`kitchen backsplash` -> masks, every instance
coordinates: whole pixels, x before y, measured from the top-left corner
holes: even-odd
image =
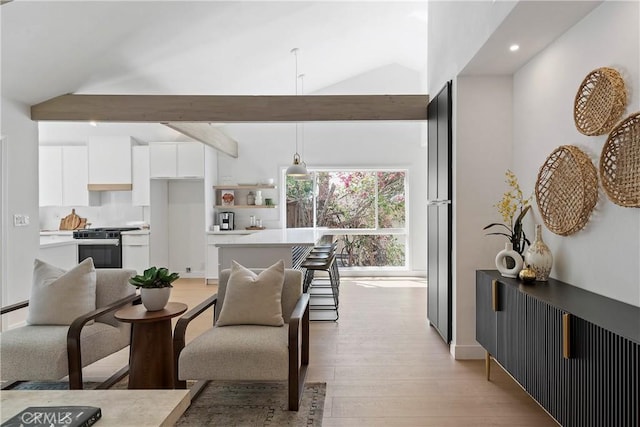
[[[76,209],[76,214],[82,218],[86,218],[90,228],[110,226],[123,226],[133,222],[149,222],[149,215],[148,208],[131,205],[131,191],[109,191],[100,193],[100,205],[88,207],[84,206],[74,207],[75,206],[63,207],[39,207],[40,225],[40,230],[59,230],[60,220],[71,213],[72,209]]]

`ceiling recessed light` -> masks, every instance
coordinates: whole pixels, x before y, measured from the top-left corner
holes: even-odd
[[[513,52],[518,51],[520,47],[518,44],[512,44],[509,48],[510,51]]]

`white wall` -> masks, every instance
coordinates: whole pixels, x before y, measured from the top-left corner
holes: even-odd
[[[508,76],[459,76],[453,84],[454,93],[453,194],[453,284],[453,319],[451,352],[458,359],[482,357],[483,352],[475,340],[475,270],[480,269],[495,269],[495,254],[504,248],[505,240],[496,236],[486,236],[483,227],[490,223],[502,220],[493,205],[497,203],[506,189],[504,172],[510,167],[512,130],[512,78]]]
[[[309,167],[395,167],[408,169],[409,203],[409,225],[411,246],[410,267],[417,274],[424,274],[426,267],[426,155],[423,143],[425,127],[422,122],[353,122],[333,123],[305,123],[304,128],[304,149],[298,148]],[[239,141],[239,157],[235,159],[219,154],[218,163],[219,178],[227,177],[232,182],[255,182],[270,178],[275,178],[279,188],[283,183],[279,181],[281,168],[285,168],[291,163],[295,147],[295,125],[291,123],[278,124],[235,124],[225,126],[225,131],[233,138]],[[237,210],[235,221],[243,227],[249,215],[257,212],[267,227],[281,227],[278,210],[262,210],[258,211]],[[278,205],[282,204],[282,200],[277,200]]]
[[[180,272],[182,277],[204,277],[206,249],[205,236],[204,180],[168,180],[168,219],[169,223],[168,234],[169,261],[168,268],[172,271]],[[186,267],[191,267],[191,274],[186,273]]]
[[[152,179],[150,185],[150,260],[150,265],[155,266],[169,266],[169,225],[168,202],[168,184],[167,180]]]
[[[3,97],[2,100],[0,132],[7,140],[6,163],[8,169],[6,175],[8,181],[6,186],[9,221],[6,238],[2,239],[2,250],[6,257],[6,282],[2,286],[7,286],[6,293],[7,300],[1,303],[10,304],[21,300],[28,299],[32,280],[33,262],[39,248],[38,201],[38,164],[38,135],[37,126],[30,118],[29,106],[15,103]],[[30,217],[31,225],[24,227],[13,227],[13,214],[24,214]]]
[[[454,302],[452,352],[456,358],[480,357],[483,351],[475,342],[474,269],[495,268],[493,257],[504,242],[484,235],[482,226],[499,218],[493,206],[505,189],[504,170],[510,167],[516,172],[525,191],[531,191],[540,165],[552,149],[562,144],[575,143],[587,148],[589,153],[597,157],[606,137],[583,137],[574,128],[572,115],[573,99],[580,82],[589,71],[600,66],[614,66],[622,71],[631,94],[629,112],[638,110],[639,63],[638,2],[606,2],[538,54],[512,77],[455,77],[515,5],[484,2],[475,5],[470,2],[429,2],[429,93],[436,93],[448,78],[454,80],[454,261],[453,286]],[[640,210],[616,207],[602,195],[595,214],[587,229],[569,238],[552,236],[545,230],[544,236],[556,257],[556,267],[552,275],[562,280],[639,306]],[[535,212],[527,218],[527,232],[532,235]],[[512,101],[507,88],[509,78],[513,78]],[[512,124],[512,135],[507,135]],[[498,85],[502,90],[494,92]]]
[[[8,142],[6,138],[0,134],[0,241],[2,245],[0,253],[0,306],[6,306],[8,288],[7,290],[7,252],[5,249],[4,243],[6,240],[8,224],[8,205],[6,200],[7,194],[7,171],[6,154]],[[0,317],[0,330],[3,330],[3,323]]]
[[[514,131],[513,166],[526,191],[533,190],[539,167],[557,146],[569,144],[576,145],[591,156],[597,168],[600,152],[608,136],[588,137],[578,132],[573,121],[573,103],[576,92],[583,78],[593,69],[605,66],[616,68],[623,76],[627,86],[628,104],[625,116],[640,109],[640,4],[636,2],[606,2],[558,39],[514,75]],[[604,192],[600,189],[599,201],[589,223],[584,229],[569,237],[554,235],[544,227],[543,238],[554,254],[553,277],[600,294],[640,307],[640,209],[619,207],[608,200]],[[543,223],[539,213],[535,208],[527,229],[532,233],[532,222]]]
[[[217,178],[218,174],[217,167],[218,151],[205,144],[205,160],[204,195],[205,217],[205,229],[209,231],[214,224],[214,193],[212,190],[213,185],[217,184]]]
[[[131,201],[132,195],[131,191],[108,191],[95,194],[99,202],[97,206],[81,206],[73,207],[81,218],[86,218],[91,228],[110,226],[124,226],[134,222],[140,222],[145,220],[144,208],[140,206],[132,206]],[[40,216],[40,230],[57,230],[60,224],[60,220],[71,213],[72,207],[55,207],[50,206],[39,208]]]
[[[493,32],[516,5],[518,1],[428,1],[428,52],[427,65],[428,93],[436,94],[446,82],[458,75]]]

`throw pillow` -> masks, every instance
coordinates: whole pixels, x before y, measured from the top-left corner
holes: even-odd
[[[27,323],[33,325],[69,325],[78,317],[96,309],[96,273],[92,258],[87,258],[69,271],[64,270],[36,259],[34,265],[33,281],[28,309]]]
[[[281,303],[284,280],[284,262],[281,260],[258,274],[256,274],[233,260],[230,275],[227,284],[222,308],[216,326],[247,325],[283,326],[284,322]]]

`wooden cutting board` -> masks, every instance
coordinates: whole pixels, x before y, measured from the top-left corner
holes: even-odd
[[[75,213],[75,209],[72,209],[72,213],[69,215],[61,219],[59,229],[62,230],[75,230],[81,227],[83,220],[86,225],[86,219],[81,218]]]

